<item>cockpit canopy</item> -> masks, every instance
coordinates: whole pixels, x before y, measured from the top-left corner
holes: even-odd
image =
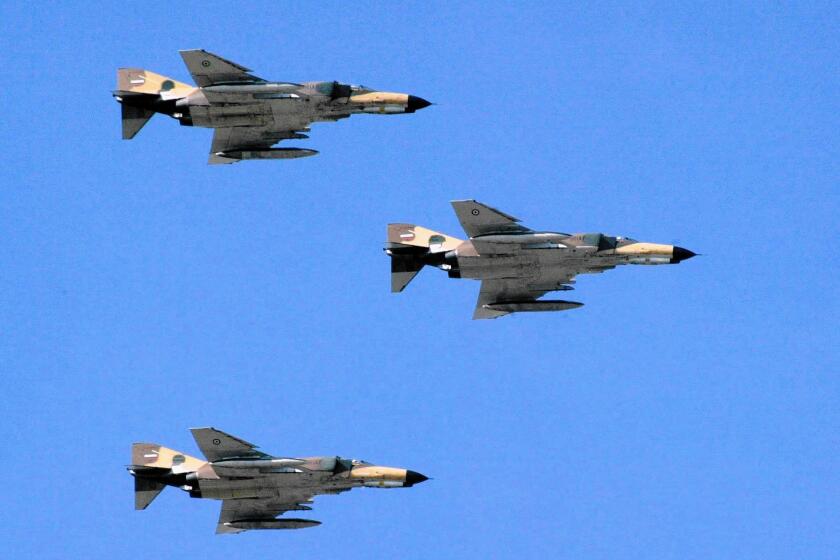
[[[322,457],[320,461],[320,470],[336,473],[346,472],[357,466],[369,466],[371,464],[359,459],[346,459],[336,456],[332,456],[328,457]]]
[[[639,242],[635,239],[627,237],[618,236],[617,238],[616,236],[617,244],[618,246],[622,246],[637,243]]]
[[[597,247],[598,251],[601,251],[615,249],[617,244],[617,238],[608,236],[598,233],[588,233],[581,235],[582,239],[583,245],[588,246]]]
[[[636,243],[636,240],[629,238],[608,236],[600,233],[588,233],[575,236],[581,240],[583,246],[597,247],[597,251],[613,250],[620,246]]]
[[[369,93],[376,90],[359,85],[342,84],[336,81],[330,82],[319,82],[314,86],[317,91],[322,94],[328,96],[332,99],[336,99],[348,97],[361,94]]]

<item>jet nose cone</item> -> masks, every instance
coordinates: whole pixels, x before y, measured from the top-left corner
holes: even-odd
[[[428,477],[416,471],[408,470],[406,473],[406,480],[405,485],[409,487],[422,482],[428,480]]]
[[[412,113],[417,110],[422,109],[431,105],[432,103],[422,98],[412,95],[408,95],[407,107],[406,112]]]
[[[674,246],[673,251],[673,255],[671,261],[673,263],[678,263],[696,256],[696,253],[681,247]]]

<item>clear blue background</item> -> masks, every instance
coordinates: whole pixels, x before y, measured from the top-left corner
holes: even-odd
[[[662,2],[582,9],[577,3],[518,6],[474,3],[220,2],[3,4],[3,100],[0,209],[0,366],[2,370],[2,543],[16,558],[486,558],[836,558],[840,545],[840,398],[837,276],[840,17],[834,2],[769,6],[715,3],[689,8]],[[205,47],[275,80],[339,80],[421,95],[439,104],[406,117],[363,116],[313,127],[311,140],[289,144],[317,148],[321,155],[299,161],[205,165],[211,134],[158,116],[131,142],[120,141],[119,107],[110,95],[119,66],[144,67],[189,83],[177,50]],[[448,200],[472,197],[503,209],[539,230],[596,231],[682,245],[705,255],[673,267],[630,267],[580,279],[574,297],[587,305],[575,311],[470,321],[479,284],[425,269],[402,295],[389,294],[388,260],[381,250],[387,221],[408,221],[460,236]],[[198,455],[187,428],[209,424],[260,444],[265,451],[289,455],[338,454],[417,469],[435,479],[409,490],[361,490],[317,499],[312,516],[325,524],[305,531],[213,536],[219,505],[168,489],[145,512],[133,512],[132,482],[125,470],[132,441],[154,441]]]

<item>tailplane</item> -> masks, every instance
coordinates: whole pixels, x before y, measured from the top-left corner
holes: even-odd
[[[135,505],[136,510],[145,509],[162,491],[166,486],[182,479],[184,475],[196,471],[207,462],[166,447],[151,443],[134,443],[132,447],[132,463],[128,468],[134,477]]]
[[[168,112],[163,105],[174,105],[175,100],[186,97],[197,88],[147,70],[128,68],[120,68],[117,73],[117,89],[113,94],[122,105],[122,139],[131,139],[137,134],[155,113],[161,111]]]
[[[141,478],[135,476],[134,482],[135,488],[135,510],[145,510],[151,502],[161,493],[166,486],[165,483],[151,479]]]
[[[153,110],[147,108],[129,105],[124,103],[121,105],[122,117],[122,139],[132,139],[145,125],[155,113]]]
[[[449,251],[454,249],[464,241],[423,227],[411,224],[389,224],[387,233],[386,252],[391,258],[391,292],[396,293],[402,291],[426,264],[442,264],[442,255]]]
[[[403,291],[419,272],[425,264],[420,257],[410,254],[391,253],[391,293],[397,293]]]

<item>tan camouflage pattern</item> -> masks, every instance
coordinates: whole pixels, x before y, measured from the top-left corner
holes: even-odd
[[[637,242],[615,248],[615,254],[622,255],[656,255],[673,256],[674,246],[670,245],[642,242]]]
[[[132,465],[137,466],[170,469],[177,474],[188,472],[196,472],[208,462],[166,447],[155,444],[147,443],[135,443],[132,447]]]
[[[195,428],[191,430],[202,452],[219,459],[211,461],[202,460],[154,443],[137,443],[132,446],[132,465],[127,468],[135,479],[135,510],[145,509],[166,486],[173,486],[189,493],[191,497],[222,500],[223,506],[217,526],[217,534],[227,534],[256,529],[294,529],[315,526],[317,521],[275,517],[287,511],[308,510],[313,497],[320,494],[336,494],[358,487],[389,488],[410,487],[428,478],[414,471],[329,456],[294,458],[275,457],[255,450],[258,446],[214,428]]]
[[[358,95],[353,95],[348,98],[351,103],[362,104],[382,104],[405,105],[408,103],[408,94],[391,92],[377,91]]]
[[[467,241],[458,240],[419,226],[408,224],[389,224],[384,250],[391,258],[391,292],[402,292],[425,265],[443,269],[451,278],[466,278],[480,280],[481,286],[473,317],[477,319],[495,318],[511,313],[567,310],[581,307],[581,303],[562,300],[539,300],[547,292],[572,290],[576,275],[600,273],[620,265],[654,265],[675,264],[695,256],[694,252],[673,245],[653,243],[595,233],[572,234],[535,231],[520,224],[517,218],[474,200],[456,200],[452,205],[463,228],[470,237]],[[439,248],[432,250],[435,238]]]
[[[120,68],[117,72],[117,89],[122,92],[141,93],[160,95],[162,99],[177,99],[185,97],[196,91],[196,87],[175,80],[148,70],[131,68]]]
[[[355,114],[402,114],[413,113],[432,104],[426,100],[406,93],[381,91],[337,82],[270,82],[251,74],[248,68],[209,52],[199,49],[179,51],[197,87],[143,69],[125,68],[118,69],[117,88],[112,94],[122,105],[123,139],[133,139],[154,114],[163,114],[179,121],[180,125],[211,128],[217,131],[208,159],[209,164],[230,164],[242,160],[264,160],[295,159],[316,155],[318,150],[295,148],[272,148],[275,144],[287,139],[305,139],[311,123],[337,121]]]
[[[372,481],[392,481],[405,482],[407,474],[407,469],[396,468],[380,466],[365,466],[363,467],[354,467],[350,472],[350,477],[354,479],[362,479]]]
[[[388,224],[387,235],[387,242],[418,247],[429,248],[433,252],[437,252],[453,250],[463,244],[464,240],[412,224],[394,223]]]

